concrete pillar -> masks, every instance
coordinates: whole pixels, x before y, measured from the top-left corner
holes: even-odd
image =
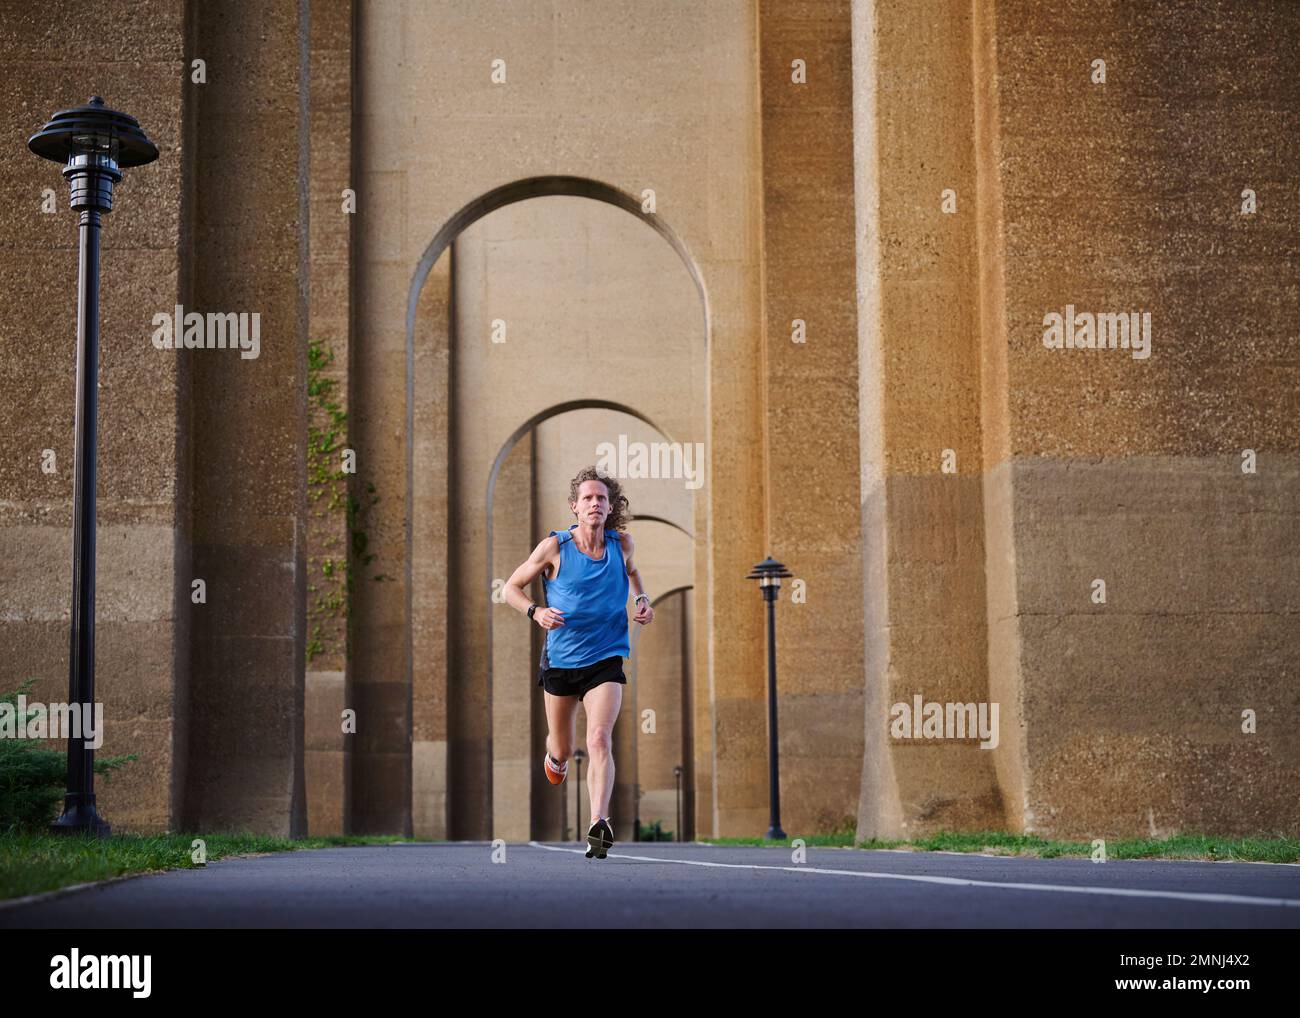
[[[851,825],[857,806],[863,747],[861,730],[842,721],[862,711],[862,564],[859,540],[858,409],[854,249],[853,94],[848,0],[765,0],[759,4],[759,57],[762,105],[764,433],[765,546],[751,565],[770,554],[788,565],[795,578],[784,581],[776,611],[782,824],[790,834],[827,831]],[[751,758],[747,789],[754,807],[744,833],[759,834],[768,828],[765,644],[761,667],[748,676],[752,715],[744,728]],[[752,580],[742,607],[763,624],[766,608]]]
[[[306,731],[305,768],[310,835],[345,834],[349,828],[352,736],[343,732],[342,713],[352,705],[347,678],[349,593],[348,578],[350,537],[346,513],[351,475],[343,474],[342,451],[349,447],[348,426],[352,312],[351,243],[354,214],[345,210],[345,189],[355,190],[352,174],[352,2],[314,6],[309,26],[310,96],[310,164],[309,175],[311,267],[308,338],[318,367],[309,371],[307,396],[309,429],[314,429],[317,449],[307,448],[307,635],[305,689]]]
[[[1300,605],[1300,391],[1284,357],[1300,315],[1292,251],[1300,216],[1292,199],[1300,179],[1294,134],[1283,127],[1300,98],[1295,45],[1300,9],[1286,4],[1228,11],[1172,4],[1075,6],[1050,12],[1033,3],[978,4],[975,38],[984,393],[985,514],[989,524],[989,661],[993,698],[1003,700],[1003,743],[996,756],[1010,824],[1047,835],[1074,838],[1152,836],[1186,829],[1228,835],[1300,831],[1300,743],[1288,721],[1297,714],[1295,617]],[[1049,348],[1050,313],[1067,317],[1071,306],[1080,315],[1150,313],[1149,348]],[[1244,211],[1243,188],[1256,194],[1255,211]]]
[[[193,310],[260,313],[260,353],[255,359],[220,349],[181,351],[191,364],[190,441],[193,501],[193,577],[206,581],[207,604],[190,604],[191,726],[184,825],[200,831],[236,827],[289,837],[304,834],[307,824],[303,768],[306,550],[305,403],[308,254],[307,155],[308,124],[300,91],[308,87],[305,7],[268,4],[227,9],[195,4],[195,52],[207,62],[208,81],[194,93],[196,187],[193,226]],[[256,74],[247,68],[249,37],[259,38]]]
[[[535,685],[536,663],[532,656],[532,638],[529,627],[537,628],[536,623],[519,614],[513,606],[492,601],[495,624],[492,629],[491,753],[492,767],[492,837],[525,842],[531,835],[531,781],[540,766],[540,755],[534,758],[530,702],[541,694]],[[531,433],[517,443],[507,457],[498,476],[492,510],[494,518],[492,551],[493,559],[491,591],[496,592],[519,564],[528,558],[535,546],[532,539],[534,475],[533,437]]]
[[[557,786],[551,784],[539,766],[535,764],[531,777],[531,837],[543,840],[561,840],[565,837],[566,803],[571,802],[571,785],[569,779]],[[526,440],[533,465],[530,497],[532,544],[533,548],[557,526],[552,510],[555,491],[551,484],[540,435],[543,430],[555,427],[555,421],[544,422],[532,429]],[[536,681],[540,658],[546,639],[546,632],[533,621],[529,630],[531,674],[529,680],[530,697],[531,759],[539,763],[544,753],[549,729],[542,690]],[[529,588],[530,598],[540,606],[546,606],[544,586],[539,576]],[[576,764],[570,760],[570,774],[576,777]]]
[[[448,250],[436,263],[421,294],[416,319],[414,353],[414,414],[413,457],[416,467],[413,478],[411,626],[412,654],[412,799],[413,829],[416,837],[440,840],[447,838],[448,813],[447,710],[449,604],[449,540],[446,523],[449,492],[448,435],[451,423],[448,408],[449,370],[453,324],[451,282],[452,250]]]
[[[912,837],[943,828],[1002,826],[1002,809],[991,753],[970,740],[947,741],[896,736],[893,705],[979,703],[989,699],[986,657],[980,394],[980,358],[970,10],[962,5],[861,2],[853,4],[855,166],[857,174],[858,276],[861,352],[862,505],[865,595],[866,701],[862,793],[858,819],[859,837]]]
[[[355,16],[355,171],[358,194],[355,245],[356,340],[352,368],[354,405],[350,420],[359,460],[354,493],[360,507],[352,530],[365,535],[366,552],[354,561],[352,687],[360,728],[353,750],[353,829],[355,833],[420,831],[422,837],[438,837],[442,760],[437,704],[440,696],[438,628],[424,628],[432,615],[426,597],[445,612],[436,575],[427,576],[447,521],[426,514],[438,504],[438,464],[446,462],[434,437],[428,486],[420,468],[407,475],[408,443],[427,441],[442,430],[438,417],[440,333],[448,328],[435,265],[411,325],[415,434],[408,435],[406,414],[408,291],[416,255],[410,251],[405,234],[409,196],[406,171],[411,135],[404,52],[406,5],[359,5]],[[430,534],[428,552],[421,544],[423,532]]]

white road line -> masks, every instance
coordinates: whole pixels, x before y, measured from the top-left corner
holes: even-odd
[[[820,868],[809,866],[777,866],[754,864],[735,864],[638,856],[610,852],[608,858],[694,866],[811,873],[927,883],[955,886],[965,886],[1141,898],[1154,898],[1211,903],[1274,907],[1300,907],[1300,899],[1256,897],[1240,895],[1098,887],[990,881],[948,877]],[[563,848],[530,841],[528,845],[548,850],[582,854],[585,850]]]

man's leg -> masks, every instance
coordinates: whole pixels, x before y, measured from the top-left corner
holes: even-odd
[[[587,716],[587,748],[590,758],[589,775],[588,779],[592,818],[607,816],[615,778],[615,768],[612,753],[612,733],[621,705],[623,685],[616,682],[605,682],[589,690],[585,695],[583,701]]]
[[[557,696],[544,691],[544,700],[548,725],[547,750],[555,761],[562,765],[572,755],[576,741],[577,696]]]

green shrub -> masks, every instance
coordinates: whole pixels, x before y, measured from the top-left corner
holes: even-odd
[[[0,832],[40,831],[59,816],[67,787],[67,751],[50,749],[44,739],[0,737]],[[13,692],[0,696],[0,703],[9,704],[14,709],[16,726],[23,730],[41,711],[35,708],[18,713],[18,697],[28,695],[36,681],[33,677]],[[96,757],[93,771],[108,780],[115,770],[130,761],[138,759],[137,753],[124,756]]]
[[[640,825],[639,841],[674,841],[674,836],[673,832],[663,830],[660,821],[655,821],[654,825]]]

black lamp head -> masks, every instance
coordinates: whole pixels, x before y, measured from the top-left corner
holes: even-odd
[[[158,150],[140,128],[135,118],[106,107],[102,98],[93,95],[87,105],[57,112],[45,126],[28,141],[29,149],[41,157],[64,164],[63,173],[71,188],[70,207],[83,212],[83,224],[98,214],[112,211],[113,186],[122,179],[121,169],[150,163],[158,158]]]
[[[780,578],[793,576],[783,564],[769,556],[762,562],[754,566],[750,573],[745,577],[749,579],[758,579],[761,587],[780,587]]]
[[[135,118],[107,107],[100,96],[92,96],[87,105],[56,112],[43,128],[29,139],[28,148],[39,156],[63,164],[76,155],[107,155],[120,169],[143,165],[158,159],[158,149],[141,129]]]

